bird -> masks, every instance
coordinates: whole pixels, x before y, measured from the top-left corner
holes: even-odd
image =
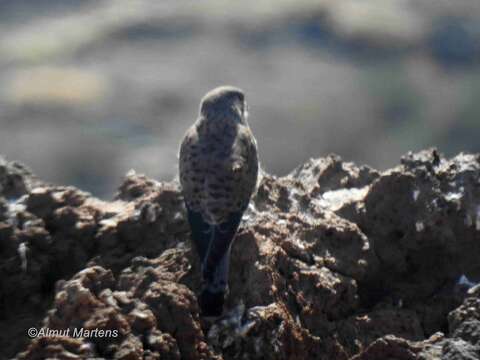
[[[213,317],[222,315],[225,300],[229,293],[228,281],[230,250],[244,213],[256,188],[259,163],[257,152],[257,143],[247,122],[248,109],[244,93],[241,89],[231,86],[220,86],[208,92],[201,100],[198,118],[186,132],[180,145],[179,158],[179,178],[191,232],[191,238],[201,263],[202,288],[197,298],[202,315],[206,317]]]

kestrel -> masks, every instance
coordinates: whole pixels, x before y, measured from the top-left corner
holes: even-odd
[[[201,261],[202,269],[203,288],[198,298],[202,314],[206,316],[217,316],[222,314],[225,297],[228,292],[228,277],[230,249],[244,212],[256,187],[258,168],[258,162],[256,142],[247,122],[248,113],[244,93],[240,89],[229,86],[222,86],[212,90],[205,95],[200,104],[200,112],[197,120],[187,131],[181,144],[179,159],[179,176],[188,215],[192,239]]]

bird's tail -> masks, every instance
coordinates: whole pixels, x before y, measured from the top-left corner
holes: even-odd
[[[218,225],[211,225],[210,243],[203,264],[203,276],[207,286],[214,292],[226,292],[228,285],[229,255],[231,246],[242,217],[242,213],[233,213],[226,221]]]
[[[199,304],[203,315],[210,316],[217,316],[221,314],[225,297],[228,292],[228,278],[230,249],[234,238],[242,217],[242,212],[232,214],[225,222],[217,225],[212,225],[207,223],[199,212],[194,212],[188,209],[188,216],[192,232],[192,238],[200,258],[202,265],[202,276],[204,284],[201,294],[199,296]]]

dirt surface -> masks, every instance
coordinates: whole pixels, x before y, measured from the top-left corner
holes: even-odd
[[[101,201],[73,187],[53,186],[38,180],[22,165],[0,159],[0,329],[0,358],[39,359],[47,358],[170,359],[474,359],[480,358],[480,287],[476,285],[480,278],[480,159],[478,155],[462,154],[447,160],[433,149],[404,156],[399,166],[383,172],[342,161],[338,156],[310,160],[285,177],[275,177],[264,173],[256,195],[245,215],[233,248],[230,278],[230,292],[224,318],[209,322],[199,316],[196,294],[200,287],[199,264],[189,242],[189,230],[178,185],[175,181],[160,183],[132,172],[126,175],[114,201]],[[56,336],[29,337],[26,330],[30,328],[57,330]]]

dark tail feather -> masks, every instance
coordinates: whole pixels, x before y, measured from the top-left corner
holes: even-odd
[[[242,212],[238,212],[230,215],[227,221],[213,227],[212,242],[210,245],[208,252],[204,261],[204,277],[207,281],[212,281],[219,265],[224,262],[228,263],[228,259],[225,258],[226,254],[228,257],[228,252],[240,223],[242,216]],[[226,282],[228,279],[222,279]],[[228,274],[228,267],[226,271]]]
[[[225,299],[225,294],[222,292],[211,292],[208,288],[204,288],[200,294],[198,298],[198,302],[201,310],[202,316],[215,317],[221,316],[223,311],[223,307]]]
[[[202,276],[205,283],[203,288],[198,298],[199,303],[203,316],[217,316],[221,315],[228,286],[229,251],[242,217],[243,212],[233,213],[227,221],[219,225],[214,226],[205,222],[201,214],[193,211],[187,208],[188,218],[191,227],[192,239],[194,243],[202,264]]]
[[[200,258],[200,262],[203,264],[206,256],[211,239],[211,225],[205,222],[201,214],[201,213],[193,211],[187,208],[187,212],[188,220],[190,225],[191,233],[191,237],[197,252]]]

